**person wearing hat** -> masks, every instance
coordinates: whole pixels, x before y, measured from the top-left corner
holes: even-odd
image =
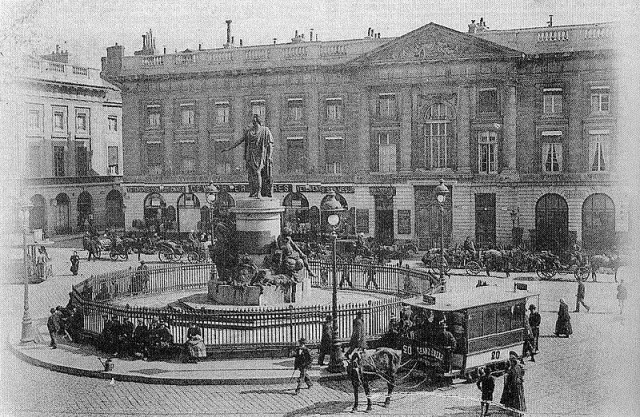
[[[143,319],[139,318],[137,321],[137,325],[134,330],[133,336],[134,350],[134,354],[141,354],[144,361],[148,358],[149,338],[149,330]]]
[[[478,389],[482,390],[481,391],[481,411],[480,416],[483,417],[489,415],[489,406],[493,399],[493,395],[495,387],[495,378],[492,376],[491,371],[482,366],[478,368],[478,369],[479,380],[476,382]]]
[[[299,339],[298,344],[295,349],[294,364],[294,371],[299,369],[300,373],[295,391],[296,396],[299,393],[303,379],[309,389],[313,384],[307,373],[312,363],[311,355],[309,350],[306,346],[306,339],[303,337]]]
[[[439,324],[440,324],[440,330],[436,337],[437,343],[444,351],[444,359],[443,364],[445,373],[450,373],[452,364],[452,354],[455,350],[457,346],[456,340],[452,333],[447,330],[447,325],[445,320],[441,320]]]
[[[185,344],[188,355],[188,359],[186,361],[197,363],[199,359],[206,358],[206,347],[203,340],[202,333],[202,329],[193,322],[189,322],[189,327],[187,333],[187,340]]]
[[[47,327],[51,339],[50,346],[52,349],[56,349],[57,347],[55,336],[60,328],[59,319],[55,308],[50,308],[50,315],[47,321]]]
[[[145,293],[148,289],[149,277],[149,271],[146,265],[144,260],[141,260],[139,266],[137,267],[135,276],[136,278],[136,283],[135,287],[134,292],[139,292],[144,291]]]
[[[322,334],[320,346],[319,350],[318,365],[323,366],[324,364],[324,359],[326,355],[330,354],[331,348],[332,348],[333,330],[332,315],[327,315],[324,322],[322,326]]]
[[[366,344],[364,323],[362,311],[358,311],[353,321],[352,329],[352,333],[349,344],[349,348],[346,354],[348,358],[354,350],[358,349],[362,350],[366,349]]]
[[[516,413],[516,415],[522,415],[524,414],[517,411],[526,412],[526,406],[523,383],[524,371],[520,363],[520,359],[515,351],[509,351],[509,362],[504,381],[504,387],[500,402],[502,404]]]
[[[528,307],[530,312],[528,319],[529,325],[530,325],[533,337],[533,347],[536,354],[539,350],[539,343],[538,345],[540,330],[541,318],[540,314],[536,310],[536,306],[532,304]]]
[[[564,299],[560,297],[559,304],[560,302],[559,308],[558,315],[555,327],[555,335],[558,336],[563,335],[568,338],[572,333],[572,329],[569,312],[568,306]]]

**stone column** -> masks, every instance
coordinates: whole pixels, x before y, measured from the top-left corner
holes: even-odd
[[[358,142],[359,156],[357,160],[359,163],[357,169],[358,172],[367,173],[371,172],[370,161],[370,141],[371,143],[370,132],[369,97],[369,89],[366,85],[362,85],[360,96],[360,111],[358,133]]]
[[[320,139],[318,127],[320,116],[320,106],[318,94],[318,86],[315,80],[310,87],[307,98],[306,109],[308,109],[308,114],[305,115],[307,119],[308,126],[307,137],[307,147],[306,151],[308,156],[309,170],[313,173],[323,172],[319,166],[320,149],[319,142]]]
[[[457,115],[457,171],[461,173],[470,173],[471,169],[470,152],[471,143],[470,132],[470,119],[471,105],[469,97],[470,92],[468,87],[461,86],[458,90],[459,101]]]
[[[506,88],[506,96],[504,110],[503,138],[504,166],[502,172],[506,174],[516,174],[516,104],[516,89],[515,85],[508,85]]]
[[[400,152],[400,158],[401,162],[399,170],[403,172],[411,172],[411,158],[412,124],[412,104],[411,87],[402,87],[400,99],[400,116],[401,120],[400,131],[400,142],[398,145],[397,152]]]

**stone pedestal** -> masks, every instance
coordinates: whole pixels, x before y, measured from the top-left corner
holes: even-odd
[[[210,281],[208,285],[208,298],[217,304],[224,305],[251,306],[262,306],[286,304],[292,302],[291,291],[287,293],[279,287],[274,285],[264,286],[261,294],[261,288],[257,286],[235,287],[225,284],[221,284],[215,281]],[[295,300],[295,304],[301,304],[310,299],[309,291],[311,287],[311,280],[306,278],[296,285]]]
[[[280,234],[281,226],[281,214],[284,210],[279,201],[272,198],[259,199],[255,198],[237,200],[236,206],[230,210],[235,213],[236,219],[236,232],[239,244],[238,251],[239,255],[247,254],[259,267],[262,265],[265,255],[270,254],[274,243]]]

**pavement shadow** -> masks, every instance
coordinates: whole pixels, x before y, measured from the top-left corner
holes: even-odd
[[[436,417],[465,417],[480,416],[480,405],[475,405],[473,406],[459,406],[447,407],[445,412],[442,414],[440,414]],[[504,417],[511,416],[514,414],[511,414],[507,411],[494,406],[489,407],[489,412],[492,417]]]
[[[312,415],[326,415],[349,414],[349,410],[353,403],[350,401],[333,401],[317,402],[310,406],[289,412],[283,415],[283,417],[292,417]]]
[[[239,393],[242,394],[277,394],[295,396],[295,381],[293,381],[291,388],[273,389],[260,389],[244,390]]]

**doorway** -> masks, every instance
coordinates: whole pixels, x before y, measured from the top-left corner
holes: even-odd
[[[394,240],[394,225],[393,202],[393,197],[389,196],[377,195],[375,198],[375,237],[377,241],[385,245],[392,245]]]

